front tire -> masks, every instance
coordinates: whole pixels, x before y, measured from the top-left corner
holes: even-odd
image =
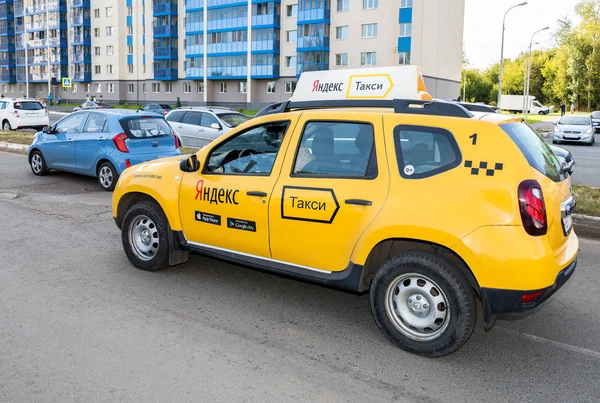
[[[141,202],[132,206],[125,215],[122,225],[122,242],[124,250],[130,262],[136,267],[143,270],[152,271],[163,269],[169,266],[169,258],[170,242],[168,232],[170,229],[167,219],[162,210],[155,202]]]
[[[372,314],[380,330],[392,343],[405,350],[422,356],[433,357],[445,356],[459,349],[471,337],[476,321],[476,297],[465,275],[449,261],[437,255],[423,252],[408,252],[390,258],[378,271],[373,282],[370,295]]]
[[[119,175],[116,170],[114,166],[111,162],[105,161],[107,162],[102,163],[98,169],[97,174],[98,181],[103,190],[110,191],[114,190],[119,177]]]
[[[40,151],[36,150],[31,154],[30,161],[30,166],[33,173],[37,176],[45,176],[48,172],[48,168],[46,164],[45,159]]]

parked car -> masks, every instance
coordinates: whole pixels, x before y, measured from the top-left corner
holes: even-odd
[[[553,145],[550,145],[550,147],[557,157],[560,163],[561,163],[562,169],[570,175],[572,175],[575,164],[575,160],[574,160],[570,151],[564,148]]]
[[[480,103],[456,102],[462,106],[469,111],[478,112],[499,113],[499,109],[496,107]]]
[[[188,253],[196,253],[358,292],[370,291],[371,312],[378,327],[393,344],[414,353],[436,358],[456,351],[470,338],[480,311],[485,329],[489,331],[498,315],[528,312],[544,302],[569,281],[576,269],[579,243],[571,222],[575,203],[570,180],[546,142],[519,117],[489,113],[476,115],[453,103],[434,100],[427,94],[420,71],[414,66],[306,72],[301,75],[291,100],[265,107],[255,117],[190,156],[149,163],[127,170],[119,181],[112,199],[112,210],[126,256],[139,269],[154,271],[188,261]],[[353,84],[358,76],[363,87]]]
[[[49,116],[48,111],[43,104],[38,101],[30,99],[12,99],[4,98],[0,100],[0,117],[3,130],[11,130],[29,128],[40,130],[49,124]]]
[[[178,142],[163,116],[156,114],[141,114],[131,110],[113,109],[114,110],[79,111],[66,116],[54,124],[37,133],[29,149],[28,160],[34,175],[43,176],[51,169],[66,171],[97,177],[100,185],[104,190],[113,190],[121,173],[130,166],[158,158],[180,155]]]
[[[145,106],[141,109],[144,111],[162,114],[165,115],[174,108],[167,104],[149,104]]]
[[[101,109],[110,109],[113,107],[107,103],[101,102],[86,101],[79,106],[74,108],[73,111],[75,112],[80,110]]]
[[[250,118],[232,109],[220,107],[184,107],[171,111],[166,115],[166,119],[174,129],[183,146],[198,147],[202,147],[209,143],[218,137],[250,119]]]
[[[553,143],[557,144],[561,142],[575,142],[584,143],[588,145],[593,145],[595,141],[594,127],[592,123],[592,118],[588,116],[564,115],[555,125],[553,136]]]
[[[593,111],[591,115],[592,122],[594,126],[594,132],[597,133],[600,129],[600,111]]]

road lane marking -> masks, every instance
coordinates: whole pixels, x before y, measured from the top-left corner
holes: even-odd
[[[600,359],[600,352],[583,348],[552,340],[522,332],[517,331],[499,326],[496,327],[500,330],[517,335],[522,336],[530,340],[544,344],[550,345],[561,349],[582,354],[598,359]]]

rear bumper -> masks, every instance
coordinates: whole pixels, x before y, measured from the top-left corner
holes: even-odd
[[[574,273],[577,263],[577,257],[570,264],[559,272],[554,283],[550,286],[542,289],[534,290],[512,290],[488,288],[482,288],[481,291],[484,302],[484,308],[487,314],[503,314],[524,313],[540,305],[550,297],[568,281]],[[534,294],[539,292],[539,296],[530,302],[522,303],[522,296],[526,294]]]
[[[118,172],[120,175],[127,167],[126,161],[129,160],[130,167],[132,166],[156,159],[182,155],[178,148],[170,152],[157,153],[149,154],[122,154],[115,165]]]
[[[33,117],[13,118],[13,122],[11,122],[11,126],[15,129],[20,128],[25,128],[45,126],[49,126],[49,116],[43,117]]]

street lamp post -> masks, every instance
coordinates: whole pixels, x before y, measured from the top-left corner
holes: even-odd
[[[499,109],[501,106],[502,84],[503,62],[504,35],[505,29],[505,22],[506,16],[510,10],[514,9],[514,8],[527,5],[527,2],[523,2],[519,4],[514,6],[513,6],[507,10],[504,16],[503,21],[502,31],[501,54],[500,62],[499,77],[499,83],[498,96],[497,105]]]
[[[524,71],[524,90],[523,94],[527,93],[528,72],[529,60],[529,56],[526,48],[523,52],[525,55],[526,59],[526,63]],[[523,107],[522,112],[525,113],[525,96],[523,96]],[[538,45],[539,43],[540,42],[536,42],[532,44],[534,45]]]
[[[529,99],[530,79],[531,61],[530,63],[533,39],[536,34],[542,31],[550,29],[549,27],[545,27],[541,29],[534,32],[531,37],[529,46],[529,50],[527,60],[527,82],[525,96],[525,118],[526,120],[528,115],[529,109]]]

